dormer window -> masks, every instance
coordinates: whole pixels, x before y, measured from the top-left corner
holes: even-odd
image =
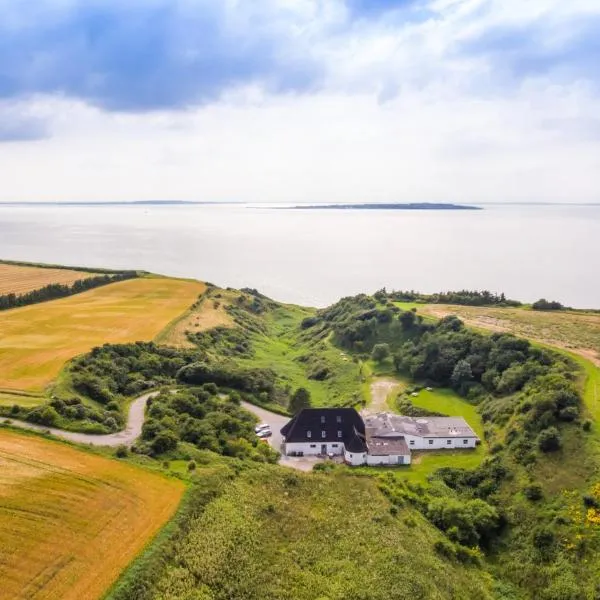
[[[307,434],[307,438],[311,438],[312,436],[312,432],[309,430],[308,429],[306,436]]]
[[[325,422],[325,417],[323,414],[321,417],[321,424],[324,424]]]
[[[322,438],[326,438],[326,432],[324,429],[322,432]]]

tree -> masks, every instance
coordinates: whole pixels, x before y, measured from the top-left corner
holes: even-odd
[[[462,384],[472,380],[473,376],[471,366],[469,362],[465,360],[459,360],[456,364],[454,368],[451,376],[451,380],[452,384],[456,387],[460,387]]]
[[[377,344],[373,347],[372,354],[372,359],[377,362],[380,363],[387,359],[390,355],[390,346],[386,343]]]
[[[405,330],[410,330],[414,325],[417,317],[415,313],[411,310],[403,312],[399,315],[399,320],[404,331]]]
[[[296,414],[305,408],[309,408],[311,405],[310,393],[306,389],[301,387],[296,390],[292,396],[289,403],[289,409],[292,414]]]

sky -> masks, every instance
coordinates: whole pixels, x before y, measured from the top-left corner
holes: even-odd
[[[161,200],[273,202],[600,202],[600,0],[126,0],[0,0],[0,201],[122,201]]]

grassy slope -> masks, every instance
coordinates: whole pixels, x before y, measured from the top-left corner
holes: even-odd
[[[232,483],[220,486],[216,498],[208,504],[202,514],[191,522],[189,532],[177,546],[172,566],[163,572],[152,593],[142,597],[158,599],[192,598],[206,600],[222,600],[237,598],[248,600],[313,599],[344,600],[376,600],[426,598],[433,600],[453,598],[484,600],[491,597],[489,577],[479,569],[466,567],[439,557],[432,547],[442,536],[412,508],[403,508],[394,517],[390,512],[390,505],[377,488],[375,480],[338,473],[324,475],[295,473],[281,467],[265,465],[246,470]],[[126,598],[116,589],[113,598]]]
[[[327,340],[323,340],[317,344],[303,340],[299,334],[301,320],[314,311],[291,305],[283,305],[264,316],[268,331],[266,335],[257,334],[252,338],[255,352],[253,358],[243,359],[239,363],[249,366],[268,368],[275,368],[281,379],[293,389],[304,387],[309,390],[314,406],[332,406],[349,403],[358,393],[360,397],[360,375],[358,366]],[[307,365],[301,359],[317,355],[331,367],[332,376],[324,381],[318,381],[307,378]]]
[[[3,334],[0,344],[0,388],[35,391],[42,391],[58,374],[63,365],[71,358],[96,346],[108,342],[118,343],[152,339],[168,323],[188,308],[203,289],[203,284],[191,281],[152,277],[147,277],[112,284],[70,297],[7,311],[0,313],[0,324]]]
[[[63,599],[98,598],[117,578],[121,572],[173,514],[185,487],[179,482],[112,460],[82,452],[68,445],[31,435],[0,429],[0,495],[2,502],[0,509],[0,579],[2,583],[2,598],[59,598]]]

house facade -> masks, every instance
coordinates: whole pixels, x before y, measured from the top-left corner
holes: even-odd
[[[352,408],[330,408],[314,409],[310,408],[302,410],[280,430],[284,440],[281,452],[288,456],[344,455],[345,451],[350,454],[357,455],[366,452],[366,448],[364,440],[365,432],[364,422],[356,410]],[[352,460],[356,460],[353,455]]]
[[[342,456],[347,464],[379,466],[406,465],[411,463],[411,450],[467,449],[474,447],[481,442],[476,434],[462,417],[438,417],[416,418],[384,413],[367,416],[363,419],[356,410],[349,408],[303,409],[280,430],[283,437],[282,452],[288,456]]]

